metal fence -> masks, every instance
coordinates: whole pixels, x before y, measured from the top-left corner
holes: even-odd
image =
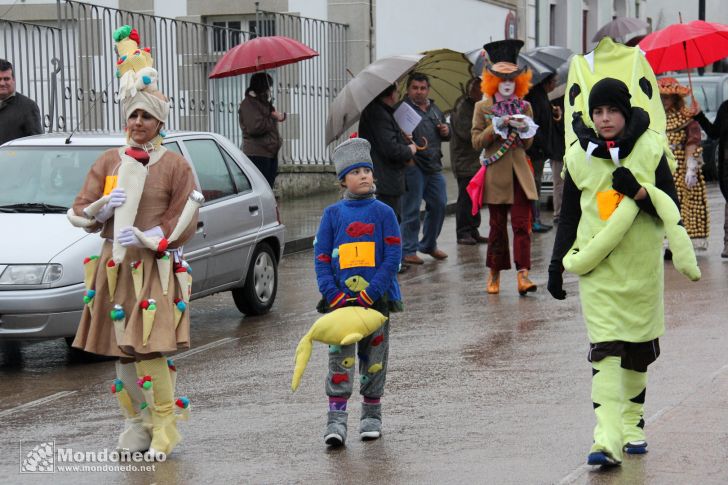
[[[300,164],[327,163],[330,158],[330,149],[325,145],[324,126],[330,103],[346,82],[346,45],[348,30],[346,25],[278,13],[259,11],[231,27],[222,22],[206,24],[177,20],[72,1],[57,0],[58,27],[52,27],[5,21],[0,22],[0,52],[15,65],[19,91],[36,100],[43,113],[47,130],[119,131],[124,126],[116,96],[118,82],[114,76],[116,59],[112,34],[116,28],[128,23],[139,31],[142,45],[151,47],[156,67],[160,74],[159,87],[170,99],[171,107],[168,127],[173,130],[197,130],[218,132],[240,145],[242,140],[237,111],[248,81],[246,76],[209,80],[208,75],[217,61],[228,49],[257,35],[285,35],[300,41],[319,52],[319,57],[274,70],[276,108],[289,113],[287,121],[280,125],[285,142],[280,155],[281,162]]]

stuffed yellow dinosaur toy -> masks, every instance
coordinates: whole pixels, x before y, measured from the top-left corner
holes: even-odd
[[[295,360],[295,367],[291,385],[292,392],[296,391],[311,355],[314,340],[330,345],[351,345],[374,333],[386,322],[387,317],[375,309],[356,306],[347,306],[333,311],[321,317],[314,323],[309,331],[300,341],[296,349]],[[360,276],[352,276],[346,280],[347,287],[353,291],[360,291],[368,286],[368,282]]]

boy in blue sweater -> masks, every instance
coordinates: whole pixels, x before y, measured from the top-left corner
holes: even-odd
[[[356,305],[377,310],[388,317],[390,311],[401,311],[402,306],[397,274],[402,256],[399,226],[394,212],[390,207],[376,199],[369,141],[359,138],[351,138],[340,145],[334,150],[333,157],[337,176],[344,190],[342,200],[325,209],[314,244],[315,266],[318,286],[323,298],[318,311],[327,312],[348,305]],[[329,370],[325,384],[329,402],[328,422],[324,439],[327,445],[340,446],[345,443],[347,432],[347,403],[353,388],[355,349],[358,345],[360,392],[363,398],[360,432],[361,439],[378,439],[381,434],[381,398],[385,384],[388,356],[389,320],[381,328],[356,344],[329,347]]]

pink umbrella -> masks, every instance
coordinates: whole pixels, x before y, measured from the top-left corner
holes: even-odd
[[[229,50],[220,58],[208,78],[222,78],[260,71],[293,63],[320,55],[319,53],[305,45],[293,39],[283,36],[268,36],[264,37],[258,37],[238,45]]]

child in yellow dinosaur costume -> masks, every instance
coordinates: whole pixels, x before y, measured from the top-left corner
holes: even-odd
[[[592,53],[572,59],[567,86],[567,115],[572,114],[572,124],[568,127],[564,174],[564,192],[560,220],[549,270],[548,290],[556,299],[564,299],[562,270],[578,274],[580,298],[590,344],[589,360],[592,364],[592,398],[597,422],[594,432],[594,441],[587,459],[590,465],[616,465],[622,463],[623,453],[642,454],[648,450],[643,421],[648,366],[659,356],[659,338],[664,332],[664,286],[662,242],[666,235],[673,252],[673,265],[694,282],[700,276],[691,242],[681,222],[673,177],[674,161],[665,139],[665,117],[654,75],[639,50],[619,45],[605,38]]]

